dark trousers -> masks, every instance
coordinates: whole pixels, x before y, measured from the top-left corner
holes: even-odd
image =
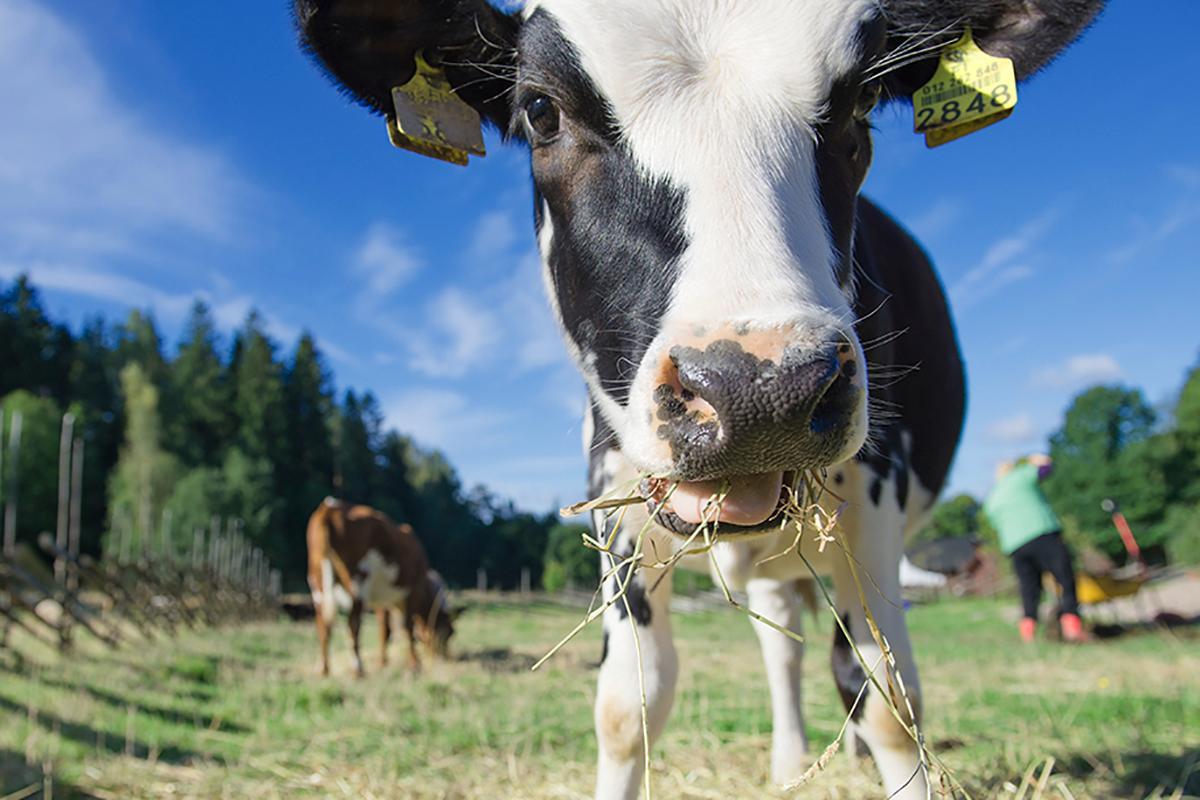
[[[1078,614],[1078,605],[1076,595],[1076,586],[1071,554],[1064,541],[1060,531],[1042,535],[1024,544],[1011,554],[1014,571],[1018,579],[1024,616],[1036,619],[1042,592],[1042,574],[1049,571],[1062,589],[1060,613]]]

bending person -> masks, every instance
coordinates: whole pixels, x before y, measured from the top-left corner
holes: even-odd
[[[998,534],[1001,550],[1012,559],[1013,568],[1019,583],[1023,615],[1018,627],[1023,641],[1032,642],[1035,636],[1042,590],[1042,574],[1048,571],[1062,588],[1059,622],[1065,641],[1083,641],[1086,637],[1078,611],[1072,556],[1063,538],[1061,523],[1041,490],[1040,481],[1049,474],[1052,464],[1050,456],[1038,454],[1012,462],[1003,462],[997,467],[995,484],[983,507],[984,513]]]

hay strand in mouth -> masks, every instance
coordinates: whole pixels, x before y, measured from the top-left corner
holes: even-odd
[[[561,508],[559,512],[561,516],[576,516],[594,510],[608,510],[645,502],[647,498],[643,497],[637,490],[642,480],[638,479],[624,484],[591,500],[578,502]]]
[[[930,751],[890,643],[879,628],[866,595],[862,575],[883,601],[896,606],[850,549],[839,523],[849,503],[825,485],[824,473],[802,469],[786,489],[779,509],[781,533],[790,525],[795,527],[795,538],[779,552],[758,560],[755,567],[789,555],[798,557],[810,575],[840,631],[866,674],[862,685],[837,734],[812,765],[786,790],[797,788],[817,777],[839,751],[854,714],[873,685],[889,712],[917,747],[919,762],[908,782],[924,775],[930,799],[936,787],[939,795],[971,800],[971,795],[939,757]],[[646,552],[647,535],[679,484],[645,475],[597,498],[565,507],[561,513],[571,515],[594,511],[605,512],[605,527],[616,517],[607,535],[582,536],[583,545],[600,553],[607,564],[585,617],[531,668],[537,670],[586,627],[619,602],[624,604],[633,637],[638,669],[645,797],[651,798],[650,745],[645,669],[639,633],[627,594],[636,571],[648,568],[662,572],[648,589],[651,595],[684,555],[707,555],[711,570],[726,602],[753,620],[800,643],[805,637],[739,602],[732,594],[713,549],[721,539],[720,514],[731,485],[726,481],[703,503],[700,523],[663,559],[650,538],[653,559]],[[811,534],[818,553],[824,554],[830,545],[843,554],[873,641],[881,653],[871,665],[848,631],[835,602],[802,549],[806,534]],[[638,531],[628,556],[613,551],[630,506],[648,502],[651,513]],[[617,576],[614,596],[599,603],[605,583]],[[877,673],[881,663],[884,668],[884,681]],[[837,504],[832,511],[826,509],[835,500]]]

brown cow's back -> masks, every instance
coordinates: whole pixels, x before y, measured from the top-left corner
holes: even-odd
[[[309,556],[309,583],[317,603],[326,609],[331,608],[327,588],[333,582],[345,592],[349,600],[359,599],[367,608],[400,607],[411,604],[415,613],[424,618],[437,600],[437,588],[429,578],[429,563],[423,548],[409,525],[395,523],[385,514],[366,505],[354,505],[330,498],[323,502],[311,515],[307,533]]]

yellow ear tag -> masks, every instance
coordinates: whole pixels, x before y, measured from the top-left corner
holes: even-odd
[[[931,79],[913,94],[914,132],[924,133],[927,146],[932,148],[974,132],[1004,119],[1010,115],[1017,102],[1017,87],[1012,59],[988,55],[976,44],[969,27],[958,41],[943,51],[937,70]]]
[[[416,69],[410,82],[392,89],[394,114],[387,119],[389,137],[393,145],[419,154],[464,166],[468,164],[468,154],[482,156],[486,154],[479,114],[455,94],[443,71],[428,64],[419,52],[415,58]]]

